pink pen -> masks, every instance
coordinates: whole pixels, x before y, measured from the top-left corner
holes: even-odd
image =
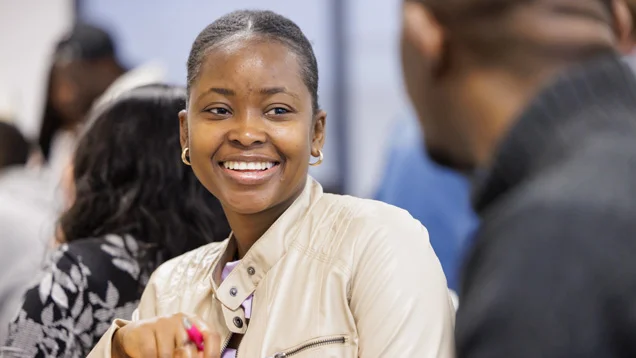
[[[197,327],[193,324],[185,317],[183,317],[183,323],[186,329],[186,331],[190,340],[195,344],[199,352],[204,350],[204,345],[203,343],[204,339],[202,334]]]

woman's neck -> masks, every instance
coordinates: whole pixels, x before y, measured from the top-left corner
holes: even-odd
[[[233,233],[234,238],[236,242],[238,253],[240,260],[245,255],[258,239],[260,239],[263,235],[293,203],[303,190],[301,190],[298,194],[281,203],[261,212],[253,214],[242,214],[234,212],[225,211],[228,221]]]

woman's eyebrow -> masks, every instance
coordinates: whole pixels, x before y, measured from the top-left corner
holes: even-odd
[[[285,87],[268,87],[266,88],[260,88],[259,93],[263,95],[270,96],[280,93],[288,94],[289,95],[299,100],[299,96],[291,92],[287,91]]]
[[[197,100],[201,99],[203,97],[208,94],[212,92],[225,96],[234,96],[237,94],[234,90],[226,88],[225,88],[212,87],[200,94],[197,98]]]

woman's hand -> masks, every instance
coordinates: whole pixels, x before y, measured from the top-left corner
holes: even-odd
[[[198,318],[179,313],[170,316],[132,322],[117,330],[112,340],[112,358],[150,358],[193,357],[220,358],[220,338],[218,334],[210,331],[205,322]],[[184,324],[184,318],[199,329],[204,339],[204,352],[199,352],[195,344],[190,340]]]

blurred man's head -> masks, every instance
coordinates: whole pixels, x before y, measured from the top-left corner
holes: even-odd
[[[76,24],[68,35],[59,42],[56,47],[50,81],[50,99],[51,104],[61,117],[63,126],[71,127],[82,121],[90,109],[93,102],[125,71],[116,59],[114,42],[108,33],[101,29],[90,25],[82,24]]]
[[[499,139],[530,99],[554,74],[570,64],[588,59],[602,53],[611,53],[616,45],[612,7],[612,0],[405,0],[403,15],[402,52],[404,76],[408,92],[423,127],[427,149],[432,158],[441,164],[462,170],[470,170],[488,161]]]
[[[6,122],[0,121],[0,170],[4,169],[10,166],[25,165],[29,157],[30,151],[30,146],[28,142],[16,127]]]

